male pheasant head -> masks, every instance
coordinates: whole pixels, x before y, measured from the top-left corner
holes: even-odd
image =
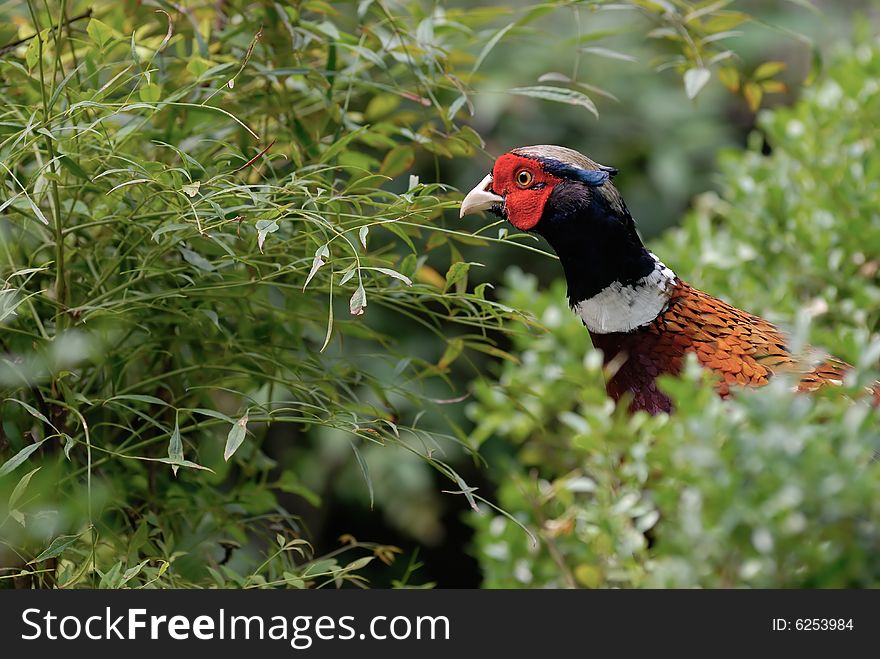
[[[619,194],[610,182],[610,177],[617,173],[616,169],[601,165],[576,151],[564,147],[551,145],[537,145],[514,149],[498,158],[491,171],[464,199],[461,207],[460,216],[481,210],[487,210],[508,219],[516,228],[526,231],[535,230],[541,232],[540,222],[550,210],[548,219],[552,219],[554,207],[548,208],[548,201],[560,185],[566,187],[573,184],[581,192],[582,202],[593,197],[605,198],[613,204],[620,203]]]
[[[460,215],[486,210],[506,219],[518,229],[537,233],[545,238],[560,258],[568,284],[569,301],[591,331],[602,333],[630,330],[652,320],[665,304],[674,274],[645,248],[637,232],[635,223],[620,194],[611,181],[617,170],[600,164],[572,149],[551,145],[538,145],[513,149],[496,160],[492,170],[462,200]]]

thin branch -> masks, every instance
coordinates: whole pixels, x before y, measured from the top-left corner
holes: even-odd
[[[13,50],[22,44],[27,42],[36,37],[39,33],[38,31],[37,33],[17,40],[4,46],[0,47],[0,57]],[[91,17],[92,13],[92,8],[90,8],[83,13],[77,16],[67,20],[62,25],[62,27],[66,27],[75,22]]]

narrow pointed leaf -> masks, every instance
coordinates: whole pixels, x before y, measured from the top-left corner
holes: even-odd
[[[352,315],[358,316],[363,314],[367,305],[366,293],[362,284],[359,284],[355,292],[350,299],[350,311]]]
[[[630,55],[607,48],[594,46],[590,47],[579,48],[579,51],[586,54],[590,54],[606,58],[620,60],[630,62],[638,62],[637,58]]]
[[[20,451],[6,462],[0,468],[0,477],[4,476],[12,471],[28,459],[29,456],[33,453],[47,440],[45,439],[29,445]]]
[[[30,480],[36,472],[40,470],[42,467],[36,467],[21,478],[10,496],[8,504],[9,508],[13,509],[24,493]]]
[[[473,74],[479,69],[486,58],[508,31],[516,25],[516,22],[512,22],[498,30],[485,44],[477,58],[472,68],[471,73]]]
[[[40,412],[28,404],[22,401],[12,398],[7,398],[6,400],[16,403],[22,407],[32,416],[40,420],[57,431],[52,423]]]
[[[332,334],[334,319],[333,294],[332,281],[331,283],[330,294],[328,306],[328,317],[327,328],[324,341],[319,352],[323,352],[329,344]],[[350,272],[354,273],[354,269]]]
[[[377,271],[399,280],[403,282],[408,286],[412,286],[412,280],[408,277],[399,272],[392,269],[381,267],[375,267],[374,269]]]
[[[155,458],[150,460],[166,464],[171,465],[173,469],[180,467],[185,467],[215,473],[212,469],[188,460],[173,460],[170,458]]]
[[[278,231],[279,226],[275,220],[267,220],[263,219],[256,222],[257,236],[258,247],[261,253],[263,253],[263,246],[268,234]]]
[[[320,268],[326,263],[324,259],[325,257],[329,257],[330,254],[328,245],[324,244],[316,250],[312,265],[309,273],[303,287],[304,291],[308,285]]]
[[[592,100],[586,95],[577,91],[560,87],[544,86],[537,86],[508,89],[508,93],[562,103],[583,106],[598,118],[598,111]]]
[[[182,463],[184,460],[183,448],[179,428],[176,420],[175,425],[170,438],[168,448],[168,457],[171,462],[174,475],[177,475],[178,468],[177,464]]]
[[[38,563],[45,560],[56,557],[62,553],[66,548],[70,546],[79,539],[80,534],[75,535],[64,535],[54,538],[48,547],[35,558],[31,560],[28,564]]]
[[[228,461],[241,445],[246,437],[248,418],[247,413],[233,425],[228,434],[226,444],[224,451],[224,460]]]

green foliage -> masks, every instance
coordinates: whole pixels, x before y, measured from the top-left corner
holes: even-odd
[[[435,223],[451,202],[440,183],[423,184],[408,172],[415,159],[473,155],[481,140],[471,128],[452,122],[448,51],[472,31],[463,25],[442,29],[416,5],[391,17],[381,4],[364,3],[341,12],[327,3],[253,4],[177,14],[116,3],[94,5],[91,19],[63,23],[61,7],[74,17],[86,3],[63,3],[48,15],[29,11],[21,17],[46,28],[0,65],[3,99],[0,122],[3,288],[2,434],[4,491],[11,492],[27,463],[45,466],[29,483],[22,478],[3,521],[3,566],[13,574],[61,558],[56,584],[312,584],[349,578],[343,562],[315,555],[302,540],[306,530],[281,502],[290,492],[316,502],[318,496],[262,449],[274,423],[294,441],[318,426],[346,436],[371,492],[373,487],[362,454],[366,446],[393,444],[415,454],[458,484],[461,480],[436,447],[458,442],[448,428],[424,428],[417,418],[433,405],[422,383],[444,374],[419,355],[406,354],[371,318],[416,323],[443,345],[441,328],[462,325],[465,349],[492,350],[488,331],[514,314],[462,285],[449,293],[423,253],[427,238],[450,253],[432,258],[441,271],[459,259],[456,239],[485,244]],[[346,552],[367,548],[350,542]]]
[[[530,311],[549,331],[538,336],[516,335],[514,349],[520,365],[504,365],[496,379],[479,381],[469,414],[476,424],[475,443],[497,436],[520,446],[516,461],[497,473],[500,504],[540,541],[536,544],[504,515],[472,515],[478,533],[475,545],[488,586],[763,587],[878,587],[880,576],[876,547],[880,537],[880,465],[871,458],[880,446],[880,412],[865,401],[864,388],[877,378],[880,285],[876,256],[880,251],[877,127],[879,47],[865,44],[837,56],[827,75],[797,105],[761,115],[760,126],[773,154],[763,156],[758,134],[750,151],[724,154],[722,194],[704,196],[682,226],[651,246],[684,279],[750,310],[789,324],[796,319],[795,343],[807,338],[858,365],[844,385],[808,396],[792,393],[793,382],[781,378],[723,403],[693,363],[682,378],[663,381],[677,408],[672,416],[627,415],[603,396],[601,358],[591,349],[581,323],[565,309],[561,284],[539,294],[534,278],[515,270],[509,274],[503,302]]]
[[[755,133],[748,151],[726,151],[720,160],[722,192],[703,195],[680,230],[670,232],[655,244],[673,268],[709,290],[750,306],[751,310],[777,321],[793,318],[800,303],[807,302],[807,310],[815,319],[819,341],[849,360],[857,360],[860,355],[849,338],[855,331],[880,330],[880,289],[877,285],[880,266],[880,190],[877,185],[880,163],[874,151],[880,137],[874,117],[880,109],[880,94],[875,81],[880,69],[880,58],[876,45],[866,43],[837,57],[825,76],[805,92],[801,103],[759,115],[760,132]],[[772,148],[772,157],[762,155],[763,140]]]

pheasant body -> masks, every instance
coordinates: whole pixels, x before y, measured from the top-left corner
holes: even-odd
[[[849,365],[826,355],[794,355],[783,333],[769,322],[686,284],[643,245],[626,205],[611,180],[617,170],[599,164],[571,149],[549,145],[516,148],[497,159],[492,171],[462,200],[461,215],[483,209],[507,219],[518,229],[542,234],[559,257],[567,280],[570,307],[583,320],[595,347],[602,351],[608,369],[607,391],[617,401],[628,395],[631,410],[644,410],[653,414],[671,411],[670,399],[657,387],[657,376],[680,372],[686,353],[694,353],[701,365],[717,374],[717,392],[727,398],[732,388],[765,386],[776,373],[787,372],[797,375],[800,390],[810,391],[828,384],[841,384]],[[880,404],[880,382],[874,388],[875,403]]]
[[[667,307],[649,323],[629,332],[590,333],[594,346],[602,351],[611,371],[607,386],[609,395],[617,401],[627,393],[633,396],[629,407],[633,410],[644,410],[653,414],[672,411],[668,396],[657,388],[655,380],[660,374],[676,374],[680,371],[686,354],[691,352],[695,354],[700,364],[718,375],[717,390],[722,397],[728,397],[732,386],[757,387],[765,385],[775,373],[786,371],[801,375],[800,390],[813,390],[825,384],[840,384],[849,365],[829,357],[811,361],[808,354],[798,359],[788,351],[785,338],[771,323],[679,281],[674,288]]]

